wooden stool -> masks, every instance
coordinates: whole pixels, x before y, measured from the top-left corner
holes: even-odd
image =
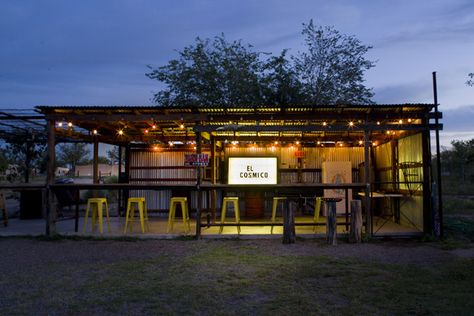
[[[174,218],[175,220],[176,205],[179,204],[181,205],[182,214],[184,227],[184,232],[186,233],[190,231],[189,213],[187,203],[187,197],[172,197],[170,200],[170,207],[168,221],[167,231],[168,233],[173,230]]]
[[[237,197],[224,197],[223,199],[221,213],[221,224],[224,224],[226,216],[227,205],[228,203],[232,203],[234,210],[235,216],[235,220],[237,224],[240,224],[240,214],[238,202],[239,198]],[[220,234],[221,234],[223,230],[223,226],[220,226],[219,233]],[[240,226],[237,226],[237,230],[240,235]]]
[[[273,197],[272,208],[272,223],[275,223],[276,218],[276,214],[277,208],[279,202],[283,203],[288,199],[285,197]],[[271,234],[273,234],[273,230],[274,226],[272,224],[271,229]]]
[[[88,214],[91,207],[92,207],[91,215],[92,225],[92,230],[95,231],[96,215],[98,218],[99,224],[99,228],[101,235],[103,232],[103,206],[105,206],[105,209],[108,227],[108,232],[110,232],[110,223],[108,207],[107,200],[106,198],[88,198],[85,216],[84,221],[83,231],[85,234]]]
[[[144,197],[132,197],[128,198],[126,214],[126,218],[124,232],[125,234],[127,230],[127,225],[130,220],[130,232],[134,231],[133,230],[134,212],[136,208],[138,208],[141,227],[142,233],[145,233],[145,221],[146,223],[146,230],[148,230],[148,218],[146,202]]]
[[[315,198],[314,211],[314,215],[313,222],[316,224],[319,220],[320,212],[321,207],[322,199],[321,197],[317,197]],[[313,231],[315,232],[316,230],[316,225],[314,225]]]
[[[0,210],[2,211],[3,219],[4,226],[7,227],[8,225],[8,212],[6,206],[6,202],[5,197],[3,192],[0,192]]]

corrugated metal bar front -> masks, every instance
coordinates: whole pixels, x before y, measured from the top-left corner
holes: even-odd
[[[185,156],[186,152],[180,151],[166,151],[132,150],[130,154],[130,183],[145,184],[196,184],[196,168],[189,168],[184,166]],[[145,190],[135,190],[130,192],[130,196],[142,196],[146,198],[149,210],[168,210],[172,192],[168,190],[159,190],[155,191]],[[197,208],[197,192],[192,192],[190,196],[190,209]],[[207,200],[203,197],[203,208],[207,208]]]

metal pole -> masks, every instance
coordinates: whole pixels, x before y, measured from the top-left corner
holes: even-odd
[[[443,226],[443,214],[442,193],[441,166],[440,147],[439,134],[439,130],[438,125],[439,121],[438,114],[439,116],[438,107],[437,85],[436,76],[436,72],[433,72],[433,90],[434,98],[435,116],[436,130],[435,128],[436,142],[436,150],[437,170],[438,192],[438,207],[439,217],[440,233],[440,237],[443,237],[444,233]]]

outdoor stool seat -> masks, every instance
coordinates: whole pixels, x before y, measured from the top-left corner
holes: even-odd
[[[230,203],[234,206],[233,207],[235,215],[235,220],[236,224],[240,224],[240,219],[239,202],[239,198],[237,197],[224,197],[222,203],[221,215],[221,219],[220,224],[224,224],[226,218],[227,204]],[[223,230],[223,226],[220,226],[219,233],[220,234],[221,234]],[[241,228],[240,230],[240,226],[237,226],[237,230],[240,235]]]
[[[87,218],[90,210],[91,212],[92,230],[95,231],[95,225],[97,218],[99,222],[99,228],[101,235],[103,232],[103,208],[105,205],[105,212],[107,220],[108,232],[110,232],[110,223],[108,206],[106,198],[88,198],[85,216],[84,221],[83,232],[85,233],[86,230]]]
[[[124,232],[126,234],[128,222],[130,221],[130,233],[133,229],[134,213],[135,209],[138,208],[141,227],[142,233],[145,233],[145,230],[148,230],[148,215],[147,210],[146,201],[144,197],[130,197],[128,199],[126,212],[126,216]]]
[[[172,197],[170,200],[170,207],[168,219],[167,231],[168,233],[173,230],[174,219],[175,219],[176,207],[179,203],[181,205],[182,215],[184,227],[184,232],[187,233],[190,231],[190,226],[189,213],[187,201],[187,197]]]
[[[272,223],[275,223],[276,219],[276,213],[278,205],[278,203],[284,203],[287,199],[287,197],[273,197],[272,208]],[[272,224],[271,229],[271,234],[273,234],[273,230],[274,226]]]
[[[322,201],[322,197],[317,197],[315,198],[314,211],[314,215],[313,222],[316,224],[319,220],[320,213]],[[316,225],[314,225],[313,230],[315,233],[316,229]]]

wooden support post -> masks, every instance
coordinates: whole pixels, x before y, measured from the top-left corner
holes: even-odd
[[[46,235],[49,236],[56,234],[56,219],[57,215],[56,208],[54,201],[54,196],[52,191],[50,185],[54,184],[55,178],[55,121],[50,119],[49,118],[47,129],[48,138],[47,159],[46,189],[46,191],[44,195],[45,199],[44,204],[46,208]]]
[[[0,210],[2,211],[3,219],[3,223],[6,228],[8,225],[8,211],[6,207],[6,199],[4,194],[3,191],[0,191]]]
[[[336,201],[326,201],[327,212],[328,216],[327,215],[326,232],[326,236],[327,244],[332,245],[337,245],[337,235],[336,214]]]
[[[93,149],[93,183],[99,183],[99,182],[98,160],[99,144],[97,137],[94,138]]]
[[[198,198],[198,202],[196,216],[196,238],[200,238],[201,234],[201,220],[202,198],[202,193],[200,189],[201,183],[201,175],[202,167],[197,165],[196,170],[196,177],[197,175],[196,183]],[[202,136],[200,132],[196,132],[196,154],[201,154],[202,150]]]
[[[351,202],[351,218],[350,227],[349,242],[354,243],[360,243],[362,239],[361,232],[362,234],[362,218],[361,201],[359,200],[354,200],[352,201]]]
[[[372,222],[371,203],[370,194],[371,190],[370,175],[370,159],[369,157],[370,153],[370,149],[369,144],[370,144],[369,135],[369,131],[365,129],[364,134],[364,175],[365,177],[364,182],[366,186],[365,189],[365,196],[366,220],[366,232],[372,236]]]
[[[294,213],[291,207],[290,206],[290,202],[288,198],[285,203],[285,207],[283,211],[283,244],[290,244],[295,243],[296,239],[295,226]]]

